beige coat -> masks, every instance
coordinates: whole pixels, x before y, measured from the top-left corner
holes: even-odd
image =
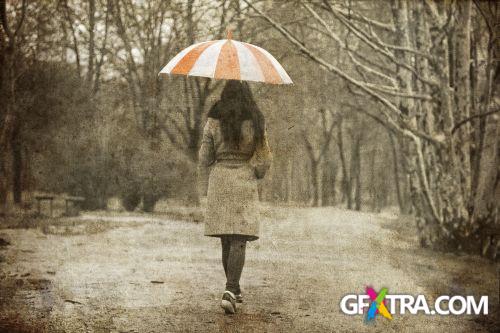
[[[207,195],[207,208],[205,214],[205,236],[218,236],[232,234],[247,236],[250,241],[259,238],[259,222],[257,179],[263,178],[270,165],[272,158],[266,132],[264,134],[263,147],[257,147],[254,142],[254,133],[251,121],[243,121],[239,149],[232,149],[224,143],[219,120],[209,117],[204,129],[202,141],[199,153],[199,170],[200,190],[202,195]]]

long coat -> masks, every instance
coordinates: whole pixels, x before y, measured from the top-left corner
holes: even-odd
[[[199,165],[198,169],[202,196],[207,194],[207,205],[205,215],[205,236],[219,237],[223,235],[238,235],[245,236],[249,240],[258,239],[260,223],[258,204],[257,180],[263,178],[270,165],[272,158],[266,132],[265,130],[262,145],[256,145],[254,141],[254,133],[252,122],[247,120],[242,123],[240,142],[238,149],[232,148],[223,141],[222,132],[219,119],[208,118],[204,128],[201,146],[199,153]]]

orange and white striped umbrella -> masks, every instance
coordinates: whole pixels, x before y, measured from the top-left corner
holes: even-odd
[[[198,76],[219,79],[253,81],[274,84],[292,84],[292,81],[286,72],[276,59],[268,52],[262,48],[251,44],[232,40],[229,35],[227,39],[203,42],[193,45],[185,49],[175,56],[160,72],[160,74],[175,74],[191,76]]]

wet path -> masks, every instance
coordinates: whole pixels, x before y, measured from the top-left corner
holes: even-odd
[[[88,332],[201,332],[210,331],[233,332],[304,332],[359,331],[454,332],[488,331],[485,323],[476,317],[397,316],[391,321],[379,317],[373,325],[366,326],[362,316],[348,316],[340,313],[339,302],[345,294],[362,293],[368,283],[376,288],[387,287],[390,293],[426,294],[430,299],[440,294],[463,292],[467,294],[491,293],[490,303],[498,302],[496,274],[493,266],[475,257],[455,257],[419,249],[408,228],[399,229],[400,220],[390,216],[358,213],[330,208],[316,209],[272,209],[263,223],[261,240],[251,243],[247,251],[247,260],[242,279],[246,299],[238,314],[226,317],[217,304],[225,281],[219,257],[219,244],[216,239],[202,237],[202,224],[165,220],[160,217],[101,217],[85,214],[81,222],[100,220],[99,224],[112,223],[112,227],[93,233],[80,224],[54,229],[0,230],[0,234],[9,239],[12,245],[2,250],[1,276],[0,321],[21,328],[44,328],[49,331]],[[466,269],[472,264],[480,270],[475,272]]]

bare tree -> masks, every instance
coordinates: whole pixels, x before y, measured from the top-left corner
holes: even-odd
[[[15,14],[16,20],[10,23],[5,0],[0,3],[0,18],[2,29],[2,33],[0,36],[0,65],[1,69],[0,78],[0,93],[4,101],[0,121],[0,203],[2,207],[6,204],[7,190],[7,175],[5,162],[9,144],[13,148],[14,170],[14,195],[16,203],[21,203],[21,193],[20,184],[21,152],[16,129],[19,127],[19,118],[17,114],[16,103],[16,84],[19,77],[25,69],[24,67],[19,65],[23,55],[20,50],[19,43],[27,10],[27,2],[23,1],[16,6],[10,8]]]
[[[495,204],[486,209],[490,213],[488,222],[475,219],[474,214],[478,194],[474,194],[472,187],[472,173],[489,171],[473,170],[470,162],[471,144],[475,139],[470,126],[466,124],[455,130],[455,125],[470,117],[471,88],[470,66],[472,1],[438,3],[433,1],[415,2],[404,0],[395,0],[375,8],[372,3],[361,2],[344,6],[343,2],[329,1],[299,1],[303,10],[300,14],[308,17],[309,26],[320,32],[349,56],[352,66],[341,68],[310,46],[300,29],[284,25],[266,13],[263,8],[245,0],[246,4],[278,31],[306,57],[325,70],[343,79],[357,92],[378,103],[378,112],[383,125],[400,137],[399,143],[405,152],[406,171],[413,187],[412,203],[418,216],[420,234],[424,244],[443,244],[442,240],[448,240],[448,244],[453,244],[455,240],[467,238],[484,223],[497,223]],[[357,40],[356,47],[343,41],[346,34]],[[490,135],[497,132],[497,121],[487,118],[493,128]],[[368,12],[378,12],[383,20],[370,18]],[[494,78],[491,59],[484,59],[488,64],[490,76]],[[491,92],[487,108],[494,102],[495,92]],[[477,4],[477,12],[484,11],[484,4]],[[497,184],[487,189],[492,197]],[[498,15],[494,8],[490,17]],[[488,158],[499,154],[490,152]],[[483,152],[473,152],[483,157]],[[479,88],[475,93],[484,94]],[[498,49],[491,45],[489,50]],[[490,114],[486,111],[484,117]]]
[[[324,159],[325,155],[329,148],[333,135],[335,125],[334,118],[334,112],[332,111],[328,112],[331,118],[328,122],[327,116],[327,112],[324,108],[319,110],[321,127],[319,142],[312,143],[310,139],[304,131],[303,133],[303,137],[305,149],[310,162],[311,172],[312,206],[318,206],[320,198],[319,168],[321,163]],[[319,151],[314,147],[319,147]]]

